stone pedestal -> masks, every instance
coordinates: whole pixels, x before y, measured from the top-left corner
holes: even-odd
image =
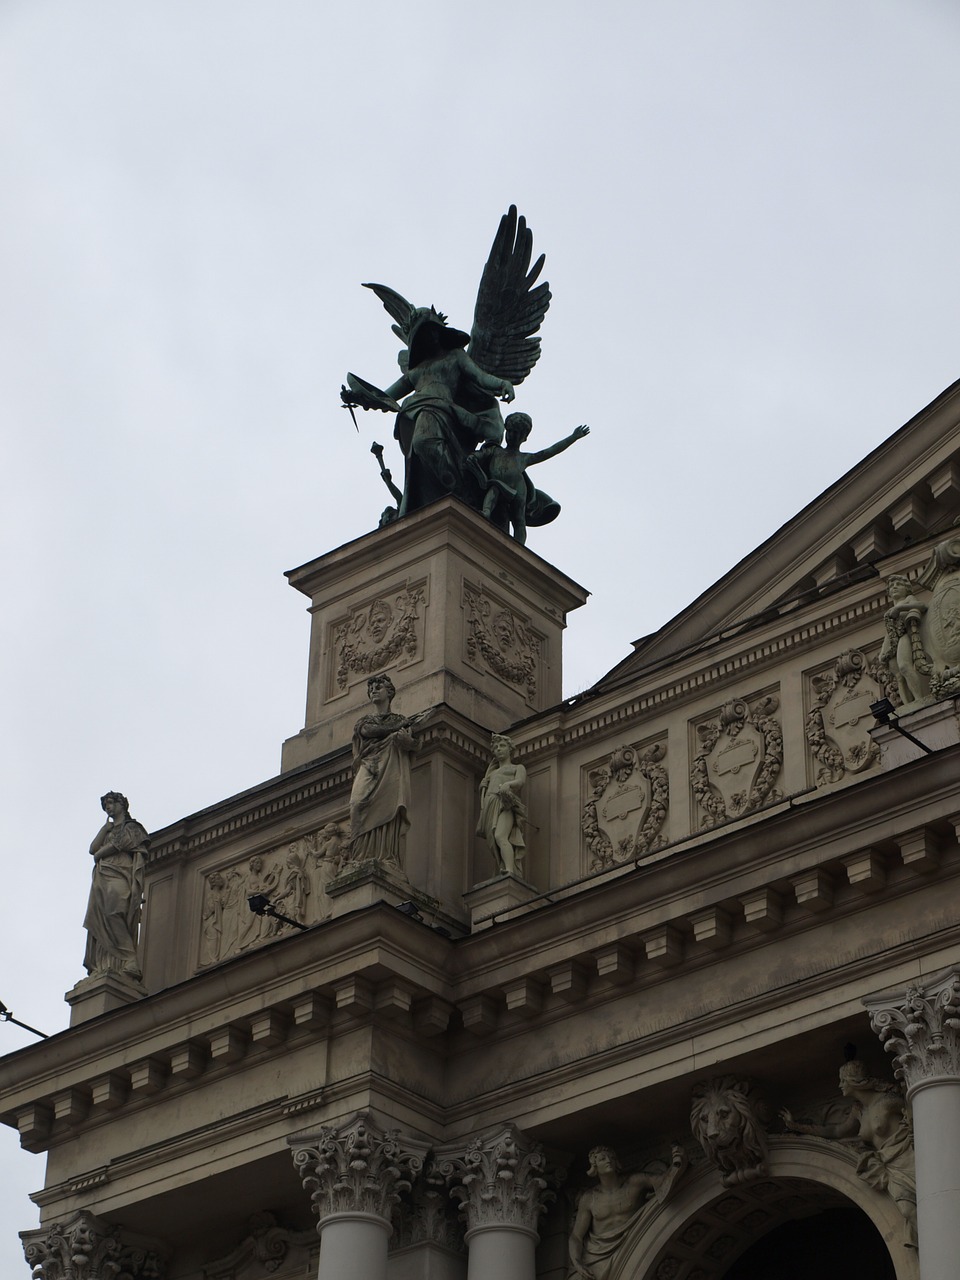
[[[142,984],[131,976],[115,973],[108,973],[81,980],[76,986],[66,993],[64,998],[71,1007],[70,1026],[75,1025],[141,999],[147,994]]]
[[[932,750],[937,750],[960,743],[960,719],[957,712],[958,703],[952,698],[907,713],[897,718],[897,723]],[[923,750],[900,733],[890,725],[879,725],[869,731],[871,739],[880,746],[881,754],[880,769],[887,771],[924,756]]]
[[[884,993],[866,999],[873,1027],[894,1059],[896,1073],[906,1086],[908,1100],[912,1105],[915,1154],[920,1273],[922,1280],[956,1280],[960,1255],[960,964],[902,992]]]
[[[282,768],[288,770],[342,746],[351,739],[354,721],[367,710],[366,680],[376,672],[389,671],[398,692],[396,709],[406,714],[441,704],[485,731],[500,731],[518,720],[556,704],[561,698],[561,636],[567,613],[585,603],[587,591],[454,498],[447,498],[383,529],[377,530],[288,573],[291,584],[309,598],[312,619],[305,728],[283,745]]]
[[[464,894],[463,898],[470,913],[471,931],[475,932],[491,927],[495,922],[493,918],[497,913],[518,907],[536,897],[540,893],[536,887],[515,876],[505,873],[478,884]]]

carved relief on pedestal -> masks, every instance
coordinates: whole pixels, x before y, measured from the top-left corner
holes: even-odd
[[[214,964],[258,945],[291,927],[271,917],[257,915],[248,908],[248,896],[255,894],[264,894],[280,912],[305,924],[316,923],[330,916],[332,904],[325,888],[343,867],[349,837],[344,826],[330,821],[316,831],[290,842],[282,849],[252,856],[240,863],[206,873],[202,892],[199,958],[201,967]]]
[[[119,1228],[106,1223],[85,1210],[80,1210],[63,1222],[20,1234],[26,1261],[31,1268],[34,1280],[124,1280],[161,1280],[166,1273],[162,1261],[157,1254],[149,1250],[124,1244]]]
[[[298,1254],[304,1263],[298,1270],[303,1271],[310,1253],[318,1246],[316,1231],[293,1231],[280,1226],[272,1213],[262,1212],[254,1215],[249,1221],[246,1234],[239,1246],[224,1257],[205,1265],[202,1271],[203,1280],[239,1280],[248,1273],[251,1277],[273,1274],[294,1256]]]
[[[693,1089],[691,1111],[691,1130],[707,1157],[720,1171],[722,1184],[729,1187],[764,1177],[767,1173],[767,1142],[764,1126],[767,1113],[753,1082],[727,1075],[702,1082]]]
[[[494,1133],[476,1137],[462,1152],[440,1152],[432,1163],[435,1174],[450,1186],[450,1195],[457,1201],[468,1232],[486,1227],[515,1226],[535,1232],[539,1219],[552,1195],[548,1190],[545,1174],[546,1158],[539,1144],[531,1143],[519,1129],[509,1124]]]
[[[400,1129],[384,1131],[367,1112],[359,1112],[338,1128],[324,1128],[317,1134],[291,1140],[294,1162],[306,1190],[310,1193],[314,1211],[321,1220],[339,1213],[368,1213],[390,1220],[401,1193],[411,1189],[413,1179],[422,1169],[427,1144],[402,1136]]]
[[[817,786],[838,782],[846,775],[866,772],[880,760],[879,747],[871,739],[868,731],[875,723],[870,710],[871,704],[886,696],[895,703],[899,701],[896,683],[882,665],[876,652],[871,655],[855,648],[843,652],[828,666],[807,674],[805,696],[809,709],[805,721],[805,737],[811,751],[813,772]]]
[[[407,666],[421,656],[423,639],[423,608],[427,602],[426,579],[394,588],[358,604],[346,615],[332,621],[327,628],[327,652],[331,655],[328,683],[328,697],[335,697],[346,692],[350,686],[377,672],[390,668]]]
[[[656,849],[665,842],[662,831],[668,810],[669,792],[667,771],[662,762],[666,756],[666,744],[660,742],[650,745],[620,745],[605,760],[589,768],[585,773],[590,795],[582,810],[581,827],[590,856],[590,871],[603,870]]]
[[[532,627],[529,618],[517,612],[498,599],[483,585],[474,585],[464,580],[462,606],[466,614],[465,641],[465,660],[480,671],[489,671],[518,692],[531,704],[536,701],[543,639]]]
[[[707,828],[754,811],[764,804],[781,799],[781,794],[774,786],[783,764],[782,729],[774,714],[779,706],[779,698],[767,695],[748,699],[739,698],[728,701],[713,716],[694,725],[700,745],[690,773],[694,795],[702,813],[701,826]]]

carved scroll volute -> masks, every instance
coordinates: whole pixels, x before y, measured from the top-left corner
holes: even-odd
[[[887,1052],[892,1053],[895,1074],[909,1090],[936,1080],[960,1081],[960,969],[953,968],[923,986],[907,987],[902,1001],[887,1001],[882,997],[866,1001],[871,1017],[871,1024]]]
[[[422,1168],[428,1144],[403,1136],[400,1130],[383,1130],[367,1112],[359,1112],[339,1128],[324,1128],[318,1134],[291,1139],[294,1162],[322,1225],[325,1219],[340,1213],[368,1213],[389,1221],[401,1193],[410,1189],[413,1179]]]
[[[478,1136],[461,1153],[439,1152],[435,1164],[436,1171],[450,1186],[450,1195],[459,1202],[468,1233],[482,1229],[502,1226],[519,1227],[536,1234],[538,1221],[552,1195],[547,1189],[545,1173],[546,1159],[540,1145],[531,1142],[512,1124],[492,1133]]]
[[[88,1211],[81,1210],[65,1221],[20,1234],[26,1261],[31,1268],[34,1280],[156,1280],[162,1280],[165,1270],[161,1258],[153,1251],[124,1244],[118,1228],[104,1222]]]

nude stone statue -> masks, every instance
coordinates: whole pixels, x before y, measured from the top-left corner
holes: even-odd
[[[494,734],[491,741],[493,758],[480,785],[480,814],[476,833],[484,837],[501,873],[516,875],[521,872],[524,847],[523,824],[527,811],[519,795],[526,781],[526,768],[512,760],[513,742],[506,735]]]
[[[88,937],[83,965],[92,978],[113,972],[139,981],[141,973],[137,950],[138,933],[143,889],[144,857],[149,842],[146,830],[130,816],[127,798],[117,792],[108,792],[100,800],[107,819],[91,843],[90,852],[94,859],[94,869],[84,924]]]
[[[895,1200],[905,1222],[905,1243],[907,1247],[917,1248],[916,1177],[912,1126],[907,1113],[904,1099],[897,1086],[868,1076],[864,1064],[855,1058],[841,1066],[839,1082],[841,1093],[855,1102],[847,1118],[835,1124],[816,1124],[796,1122],[786,1108],[779,1113],[787,1129],[792,1132],[840,1140],[856,1140],[862,1151],[857,1168],[858,1175],[871,1186]]]
[[[583,1192],[569,1239],[569,1255],[572,1266],[570,1277],[578,1277],[582,1280],[608,1280],[615,1257],[627,1234],[650,1203],[663,1201],[686,1166],[686,1156],[679,1146],[673,1146],[671,1166],[664,1175],[654,1176],[639,1172],[623,1174],[616,1151],[607,1146],[596,1146],[589,1153],[588,1175],[599,1179],[599,1186]]]

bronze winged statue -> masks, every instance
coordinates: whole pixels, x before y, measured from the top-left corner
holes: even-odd
[[[384,391],[350,373],[340,395],[345,406],[396,413],[395,435],[405,458],[405,478],[397,515],[405,516],[450,493],[479,510],[484,509],[484,467],[478,463],[477,446],[495,450],[504,439],[504,423],[498,401],[512,402],[515,387],[529,374],[540,355],[539,328],[552,297],[547,282],[537,283],[545,261],[543,254],[531,265],[533,236],[513,205],[502,218],[481,278],[470,335],[449,325],[445,316],[434,308],[415,307],[387,285],[369,284],[395,323],[391,327],[404,345],[398,357],[402,376]],[[543,514],[552,519],[560,507],[542,503]]]

